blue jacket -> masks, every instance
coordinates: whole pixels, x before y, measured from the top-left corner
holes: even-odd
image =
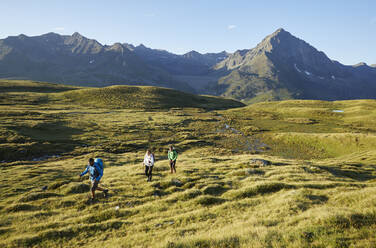
[[[103,171],[97,163],[94,163],[93,166],[88,165],[84,171],[79,175],[82,176],[88,173],[89,172],[91,182],[95,180],[99,182],[101,178],[103,175]],[[95,175],[95,170],[97,170],[99,175],[96,178]]]

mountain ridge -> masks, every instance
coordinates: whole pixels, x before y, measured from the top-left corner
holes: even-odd
[[[137,46],[127,43],[115,43],[111,45],[103,45],[94,39],[89,39],[77,32],[70,35],[61,35],[53,32],[37,36],[19,35],[0,40],[0,78],[10,78],[27,79],[70,84],[84,86],[107,86],[115,84],[161,86],[194,93],[209,94],[230,97],[247,102],[254,102],[264,100],[278,100],[296,98],[329,100],[363,98],[373,98],[376,94],[376,65],[369,66],[363,62],[350,66],[344,65],[327,57],[325,53],[318,50],[305,41],[294,36],[284,29],[280,28],[266,37],[253,48],[238,50],[233,53],[224,51],[217,53],[208,53],[202,54],[193,50],[181,55],[174,54],[166,50],[148,48],[142,44]]]

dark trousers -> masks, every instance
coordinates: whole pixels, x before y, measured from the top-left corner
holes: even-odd
[[[148,178],[148,180],[151,180],[152,178],[152,172],[153,166],[145,166],[145,174]]]
[[[171,173],[174,171],[176,174],[176,166],[175,168],[176,164],[176,160],[172,160],[174,161],[170,160],[170,165]]]

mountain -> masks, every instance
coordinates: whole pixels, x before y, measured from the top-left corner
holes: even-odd
[[[151,65],[162,69],[168,72],[173,75],[177,76],[182,75],[206,75],[210,70],[212,66],[225,59],[230,55],[225,51],[218,53],[210,53],[202,54],[195,51],[191,51],[185,54],[181,55],[174,54],[169,52],[165,50],[156,49],[152,49],[147,47],[142,44],[138,46],[134,47],[133,45],[125,44],[132,50],[142,59],[146,62]]]
[[[248,103],[271,100],[294,99],[310,99],[333,100],[365,98],[376,98],[376,66],[363,63],[347,66],[330,59],[323,53],[304,41],[294,36],[283,29],[279,29],[262,40],[255,48],[239,50],[231,54],[226,52],[202,54],[194,50],[182,55],[178,55],[164,50],[149,48],[141,44],[137,46],[126,43],[116,43],[112,45],[103,45],[95,40],[86,38],[78,33],[71,35],[62,35],[51,33],[33,37],[22,35],[9,37],[0,41],[0,78],[26,79],[62,83],[81,86],[107,86],[116,84],[161,86],[193,93],[209,94],[234,98]]]
[[[193,88],[186,83],[180,81],[174,78],[167,72],[162,69],[154,67],[145,62],[134,52],[129,47],[119,43],[109,46],[101,44],[95,40],[86,38],[78,33],[69,36],[64,36],[53,33],[49,33],[41,36],[30,37],[23,35],[9,37],[0,41],[0,78],[8,78],[27,79],[71,84],[83,86],[105,86],[115,84],[130,84],[162,86],[190,92],[194,92]]]
[[[266,100],[276,100],[293,98],[308,99],[321,99],[330,100],[364,98],[376,98],[376,69],[363,63],[352,66],[345,66],[336,61],[330,60],[323,52],[319,51],[304,41],[295,37],[283,29],[280,29],[268,36],[253,49],[245,50],[238,50],[216,65],[214,69],[227,74],[208,87],[208,91],[213,94],[241,99],[251,102]]]

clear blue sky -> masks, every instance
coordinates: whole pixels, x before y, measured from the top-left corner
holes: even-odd
[[[267,1],[237,0],[128,0],[119,1],[111,0],[1,0],[0,5],[1,14],[0,19],[0,38],[23,33],[31,36],[51,32],[63,34],[71,34],[76,31],[87,37],[96,39],[103,44],[111,44],[115,42],[125,42],[137,45],[141,43],[149,47],[163,49],[180,54],[193,50],[201,52],[218,52],[224,50],[232,52],[238,49],[252,48],[266,36],[281,27],[324,52],[331,58],[346,64],[353,64],[363,61],[369,64],[376,64],[376,0],[370,0],[299,0],[271,0]]]

